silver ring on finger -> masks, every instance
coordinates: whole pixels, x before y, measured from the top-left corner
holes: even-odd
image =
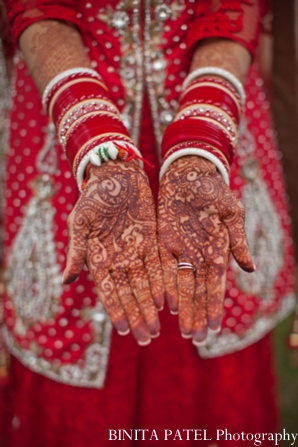
[[[179,264],[178,262],[177,269],[178,271],[184,269],[192,269],[195,274],[196,270],[196,269],[193,264],[186,262],[180,262]]]

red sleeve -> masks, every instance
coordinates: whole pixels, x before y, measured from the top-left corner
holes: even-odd
[[[240,43],[244,46],[254,55],[260,29],[261,18],[264,8],[264,2],[267,0],[199,0],[194,8],[195,14],[195,18],[189,29],[188,40],[188,45],[190,46],[204,39],[214,37],[218,37],[230,39]]]
[[[71,22],[80,28],[80,21],[77,15],[75,4],[75,0],[59,0],[59,2],[48,0],[5,0],[5,3],[9,22],[15,43],[17,44],[19,38],[22,32],[29,26],[35,22],[47,19],[53,19]]]

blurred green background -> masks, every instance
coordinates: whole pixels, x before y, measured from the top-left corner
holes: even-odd
[[[276,351],[275,361],[277,365],[278,377],[279,397],[281,408],[281,428],[285,428],[288,433],[298,433],[298,350],[289,350],[287,347],[287,338],[291,330],[293,318],[292,316],[281,323],[274,331],[274,339]],[[290,446],[292,441],[285,441],[283,446]]]

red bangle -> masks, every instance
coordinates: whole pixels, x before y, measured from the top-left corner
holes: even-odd
[[[222,86],[229,90],[236,98],[239,103],[241,103],[241,99],[239,94],[237,90],[234,88],[232,84],[226,81],[222,78],[216,78],[212,76],[203,76],[193,80],[187,87],[184,91],[186,91],[190,88],[199,83],[207,83],[205,82],[211,83]]]
[[[89,153],[91,149],[96,155],[96,146],[103,142],[112,141],[116,144],[116,140],[126,143],[124,154],[128,161],[132,158],[139,158],[144,161],[133,144],[126,128],[122,122],[118,109],[114,106],[109,97],[108,90],[97,73],[90,70],[86,73],[79,68],[67,71],[51,81],[45,90],[43,97],[43,103],[47,107],[50,118],[55,124],[60,142],[65,149],[66,155],[73,170],[80,190],[84,172],[88,164],[94,160]],[[111,144],[105,155],[102,147],[99,156],[104,162],[121,152],[116,152],[115,147]]]
[[[93,83],[89,82],[78,83],[73,85],[61,92],[58,97],[54,102],[49,104],[49,115],[52,120],[56,126],[59,124],[58,119],[61,115],[66,113],[74,99],[77,102],[84,100],[87,97],[92,94],[94,96],[92,97],[105,96],[109,102],[110,101],[107,90],[102,87],[98,84]]]
[[[56,121],[56,125],[57,129],[58,129],[61,123],[61,122],[68,112],[77,105],[84,101],[84,102],[89,100],[90,104],[94,100],[102,100],[107,102],[111,102],[110,99],[105,96],[101,95],[95,95],[94,92],[93,92],[88,95],[84,95],[84,99],[73,98],[69,103],[67,107],[68,108],[61,109],[61,113],[59,117],[57,117]]]
[[[198,119],[186,119],[172,123],[165,131],[162,143],[162,159],[169,149],[177,144],[187,142],[191,140],[203,141],[219,149],[227,159],[230,164],[232,162],[234,151],[232,143],[222,129],[215,124]]]
[[[71,166],[73,166],[73,162],[77,154],[84,145],[89,141],[101,136],[101,134],[108,133],[120,134],[129,137],[128,132],[123,124],[120,120],[111,119],[110,117],[103,117],[96,115],[92,115],[87,118],[79,121],[70,134],[65,142],[66,154]]]
[[[102,80],[101,76],[97,73],[98,74],[93,74],[86,72],[81,71],[83,72],[78,73],[74,73],[62,78],[60,81],[56,82],[50,90],[46,97],[44,104],[44,105],[47,111],[49,106],[49,105],[53,97],[60,88],[70,82],[77,79],[95,79],[102,82]]]
[[[185,107],[187,103],[194,102],[202,101],[207,104],[215,105],[215,103],[223,105],[223,103],[230,112],[236,123],[239,123],[240,115],[240,111],[232,97],[227,93],[221,90],[214,87],[202,87],[191,90],[183,96],[180,102],[179,111]]]
[[[207,121],[213,121],[217,125],[223,128],[230,137],[233,142],[236,141],[237,135],[237,130],[238,126],[231,117],[227,113],[213,105],[205,104],[194,104],[191,106],[185,107],[178,112],[174,120],[174,122],[182,120],[195,119],[199,119]]]

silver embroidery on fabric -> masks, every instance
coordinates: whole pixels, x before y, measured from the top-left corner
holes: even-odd
[[[246,181],[242,191],[242,199],[246,212],[245,226],[250,249],[252,256],[256,265],[256,270],[253,274],[245,273],[233,259],[231,266],[235,272],[236,282],[240,289],[249,294],[259,296],[268,303],[274,298],[274,286],[277,275],[282,267],[284,258],[282,235],[282,229],[279,217],[260,172],[259,163],[254,155],[255,149],[255,141],[248,129],[247,124],[244,118],[241,124],[239,141],[237,149],[241,158],[242,170],[242,174]]]
[[[105,14],[100,14],[99,18],[115,29],[115,35],[119,35],[121,47],[121,54],[120,75],[126,91],[125,105],[121,115],[124,123],[129,131],[134,142],[138,144],[143,102],[143,97],[145,90],[148,94],[153,121],[154,130],[159,152],[163,132],[166,126],[172,122],[177,105],[177,101],[172,100],[171,105],[166,101],[164,84],[167,76],[167,61],[162,48],[162,39],[164,31],[164,22],[169,19],[175,20],[177,16],[185,7],[185,1],[174,1],[165,3],[160,0],[122,0],[117,5],[115,10],[108,6]],[[142,3],[145,11],[141,13]]]
[[[10,254],[7,272],[7,290],[14,303],[16,312],[20,318],[31,322],[49,318],[52,314],[51,309],[51,305],[57,301],[62,292],[60,267],[57,261],[53,231],[53,222],[55,211],[49,200],[54,192],[53,184],[48,175],[44,174],[35,180],[34,187],[35,194],[28,203],[21,227],[14,241]]]
[[[278,312],[273,315],[268,316],[264,316],[256,320],[256,322],[246,332],[244,338],[235,333],[231,333],[218,336],[208,332],[206,346],[197,348],[199,355],[203,358],[212,358],[232,353],[236,351],[241,350],[255,343],[268,333],[280,322],[291,314],[295,308],[296,298],[294,292],[284,296]]]
[[[122,119],[125,125],[130,132],[131,137],[136,144],[138,144],[142,110],[144,89],[143,63],[144,59],[144,53],[141,34],[141,21],[140,17],[141,5],[141,0],[120,0],[114,10],[108,4],[105,14],[99,14],[99,18],[107,23],[111,27],[115,28],[115,35],[120,38],[121,52],[120,75],[126,90],[125,106],[121,114]]]
[[[179,12],[185,7],[184,2],[173,1],[168,5],[158,0],[145,0],[145,14],[144,37],[144,64],[146,84],[150,105],[155,136],[157,144],[159,159],[161,162],[161,143],[163,134],[165,127],[173,121],[178,103],[172,101],[171,107],[166,99],[165,90],[165,82],[167,74],[167,61],[162,48],[162,38],[164,31],[164,22],[170,18],[174,20]]]
[[[3,52],[2,40],[0,38],[0,257],[1,263],[3,256],[3,238],[4,230],[3,232],[4,210],[5,203],[4,196],[4,176],[6,164],[6,154],[9,136],[9,122],[8,117],[11,104],[11,90],[7,71],[6,64]]]
[[[84,364],[81,366],[77,364],[64,364],[52,363],[43,358],[38,356],[33,350],[20,349],[16,344],[13,337],[5,326],[3,332],[6,343],[11,353],[18,358],[21,362],[32,370],[58,382],[74,386],[90,388],[102,388],[104,384],[108,362],[109,354],[112,325],[103,308],[103,306],[98,301],[96,306],[89,310],[92,326],[94,333],[94,340],[88,347],[85,352]]]
[[[53,231],[55,210],[50,201],[55,192],[54,184],[49,175],[54,173],[57,168],[57,156],[55,146],[55,130],[50,123],[44,145],[37,158],[37,166],[41,175],[36,178],[32,185],[34,194],[27,206],[23,221],[11,249],[6,274],[8,292],[14,303],[16,312],[19,318],[28,324],[42,319],[46,319],[53,315],[52,305],[57,302],[62,292],[62,288],[60,278],[62,273],[57,258]],[[54,309],[58,308],[55,304]]]

